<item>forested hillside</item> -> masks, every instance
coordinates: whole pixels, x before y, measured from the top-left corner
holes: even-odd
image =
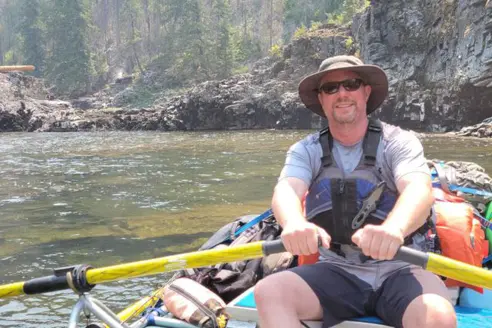
[[[31,64],[36,66],[35,76],[45,78],[51,84],[54,95],[76,97],[99,89],[116,78],[129,75],[162,81],[155,84],[167,88],[178,88],[202,81],[226,78],[237,73],[246,72],[253,62],[268,55],[280,55],[281,46],[307,31],[327,22],[349,23],[354,13],[363,10],[370,2],[366,0],[140,0],[0,0],[0,65]]]

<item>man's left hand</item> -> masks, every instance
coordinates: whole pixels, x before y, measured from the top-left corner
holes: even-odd
[[[365,255],[377,260],[390,260],[394,258],[399,248],[404,243],[404,237],[402,232],[400,229],[388,226],[380,225],[367,225],[356,231],[352,237],[352,241],[360,248]]]

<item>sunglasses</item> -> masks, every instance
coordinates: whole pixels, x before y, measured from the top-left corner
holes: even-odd
[[[349,91],[349,92],[358,90],[363,83],[364,85],[364,82],[360,79],[355,78],[353,79],[348,79],[343,81],[337,82],[329,82],[325,83],[319,87],[318,92],[320,93],[322,92],[326,94],[334,94],[339,91],[340,86],[343,86],[345,90]]]

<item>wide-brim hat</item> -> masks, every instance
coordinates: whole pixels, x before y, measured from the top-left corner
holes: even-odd
[[[299,84],[299,96],[306,107],[322,117],[326,117],[318,98],[320,83],[321,79],[329,72],[341,71],[345,70],[354,72],[358,74],[365,84],[371,86],[371,93],[367,102],[367,114],[369,114],[378,108],[386,98],[388,94],[388,80],[386,74],[380,67],[373,65],[365,65],[358,57],[342,55],[328,58],[323,61],[319,67],[318,72],[305,77]]]

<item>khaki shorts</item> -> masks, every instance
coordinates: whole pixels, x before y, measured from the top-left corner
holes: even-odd
[[[442,280],[436,275],[417,266],[409,265],[392,267],[392,261],[364,265],[344,265],[339,263],[319,262],[315,264],[297,267],[289,269],[305,280],[320,300],[323,311],[323,328],[330,327],[343,321],[357,317],[368,316],[379,316],[386,324],[396,327],[402,327],[403,314],[410,303],[417,297],[423,294],[437,294],[451,302],[449,293]]]

